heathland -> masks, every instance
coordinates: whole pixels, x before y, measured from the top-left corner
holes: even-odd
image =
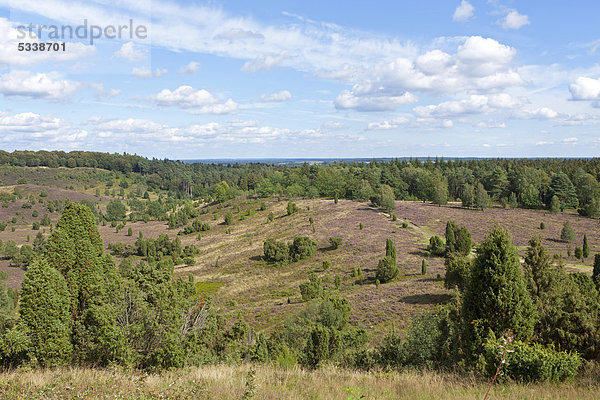
[[[598,274],[600,270],[600,252],[598,160],[539,160],[413,161],[292,167],[261,165],[198,165],[94,153],[24,153],[0,154],[0,241],[0,271],[5,275],[0,350],[6,371],[0,377],[0,388],[8,397],[71,398],[153,398],[362,398],[482,398],[501,358],[495,350],[510,347],[508,364],[490,398],[595,398],[599,382],[596,362],[600,349]],[[64,307],[46,320],[32,317],[39,309],[32,291],[47,299],[65,298]],[[64,255],[72,241],[89,250],[86,265]],[[42,326],[66,335],[64,340],[39,334]],[[84,224],[92,239],[72,239]],[[32,348],[51,344],[46,352]]]

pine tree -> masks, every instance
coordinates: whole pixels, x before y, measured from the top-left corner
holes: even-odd
[[[392,258],[395,265],[397,262],[396,249],[394,244],[391,238],[386,239],[386,256],[388,256]]]
[[[583,245],[583,257],[585,258],[589,257],[590,253],[590,249],[588,241],[587,236],[588,235],[584,234]]]
[[[451,221],[447,221],[445,233],[446,245],[446,254],[450,254],[454,253],[456,249],[455,250],[456,242],[455,229],[457,229],[456,225]]]
[[[598,254],[595,254],[594,259],[593,270],[592,277],[597,286],[600,287],[600,253],[596,253]]]
[[[529,246],[525,258],[525,276],[530,293],[535,296],[539,297],[541,292],[547,290],[550,284],[550,279],[548,275],[551,264],[551,258],[547,252],[546,248],[543,246],[539,237],[534,237],[529,242]]]
[[[509,329],[515,334],[517,339],[526,340],[531,337],[537,314],[529,294],[522,274],[517,250],[511,241],[508,231],[496,227],[479,247],[477,256],[471,269],[470,279],[467,284],[463,305],[464,341],[465,348],[472,361],[482,352],[484,344],[491,333],[498,337],[502,336]]]
[[[550,209],[551,213],[557,213],[561,212],[561,206],[560,201],[556,195],[553,195],[550,202]]]

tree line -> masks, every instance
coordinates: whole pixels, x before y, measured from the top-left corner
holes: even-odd
[[[367,200],[372,199],[383,203],[390,192],[394,199],[430,201],[442,205],[448,201],[461,200],[465,207],[484,208],[493,202],[506,206],[532,208],[547,208],[552,210],[577,209],[580,214],[596,218],[600,216],[600,159],[430,159],[423,161],[416,159],[396,159],[384,162],[374,161],[368,163],[340,162],[324,165],[285,166],[262,164],[216,164],[186,163],[168,160],[149,159],[135,155],[88,152],[32,151],[17,151],[10,153],[0,151],[0,165],[66,167],[94,167],[134,176],[150,190],[167,192],[173,197],[226,201],[244,192],[261,197],[276,195],[341,198]]]

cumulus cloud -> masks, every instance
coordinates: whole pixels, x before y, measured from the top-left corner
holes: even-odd
[[[456,9],[453,15],[453,21],[463,22],[468,20],[472,18],[474,14],[474,8],[467,0],[462,0],[460,5]]]
[[[192,74],[196,73],[199,69],[200,67],[200,63],[193,61],[191,61],[185,66],[178,70],[179,74]]]
[[[29,132],[40,133],[50,131],[54,131],[62,127],[65,123],[61,119],[46,115],[42,115],[31,112],[26,112],[12,115],[3,111],[0,115],[0,131],[7,132]]]
[[[524,86],[526,83],[512,65],[516,50],[493,39],[476,36],[464,38],[460,41],[454,54],[448,53],[437,49],[426,52],[414,58],[414,61],[408,58],[398,58],[390,62],[378,64],[366,71],[349,68],[341,70],[335,79],[343,79],[343,74],[349,79],[359,80],[350,91],[346,90],[341,93],[336,101],[336,108],[353,108],[360,111],[368,111],[393,110],[399,104],[406,104],[415,99],[413,92],[430,92],[434,94],[452,94],[470,92],[481,93],[496,92],[513,87]],[[378,101],[382,103],[378,106],[374,105]]]
[[[58,74],[34,73],[27,71],[17,70],[13,70],[0,76],[0,92],[6,96],[10,97],[12,96],[53,100],[59,100],[65,98],[73,93],[81,87],[81,84],[60,78]]]
[[[134,67],[131,73],[131,75],[135,77],[142,78],[160,77],[168,73],[168,69],[160,69],[158,68],[153,71],[151,69],[144,67],[139,67],[141,68]]]
[[[518,29],[526,25],[530,24],[529,16],[519,13],[515,10],[510,10],[506,16],[501,20],[501,24],[504,29]]]
[[[473,36],[466,39],[464,43],[458,47],[456,57],[458,61],[458,66],[463,69],[463,73],[469,73],[478,76],[483,76],[495,74],[501,71],[505,71],[516,54],[516,50],[510,46],[504,45],[493,39],[479,36]]]
[[[201,107],[209,104],[213,104],[218,102],[217,98],[207,91],[203,89],[196,89],[187,85],[183,85],[172,91],[168,89],[161,90],[158,94],[149,97],[152,100],[158,105],[163,106],[175,106],[181,108]]]
[[[0,112],[0,143],[12,146],[26,146],[31,149],[38,149],[42,146],[47,146],[51,143],[58,148],[65,149],[81,145],[81,140],[88,138],[88,132],[82,129],[74,128],[65,120],[49,115],[43,115],[32,112],[26,112],[15,114],[10,114],[6,112]]]
[[[192,114],[230,114],[236,112],[238,108],[238,104],[231,99],[221,103],[219,99],[204,89],[196,89],[188,85],[184,85],[172,91],[168,89],[164,89],[155,95],[150,96],[146,99],[151,101],[160,106],[171,106],[186,109]]]
[[[284,90],[279,92],[270,94],[262,94],[260,98],[261,103],[262,102],[284,102],[292,98],[292,96],[290,92],[286,90]]]
[[[120,49],[114,53],[114,57],[126,59],[131,62],[140,61],[144,60],[146,58],[146,54],[142,50],[138,50],[133,42],[130,41],[122,45]]]
[[[596,79],[587,77],[578,77],[569,87],[570,92],[573,100],[600,100],[600,78]]]

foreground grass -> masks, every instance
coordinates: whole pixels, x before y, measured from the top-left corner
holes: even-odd
[[[428,372],[410,371],[398,373],[365,373],[330,367],[326,367],[316,371],[307,371],[299,368],[279,369],[262,365],[255,366],[244,365],[240,366],[211,366],[167,372],[159,375],[104,369],[64,369],[23,371],[19,370],[0,373],[0,399],[208,399],[221,400],[242,399],[249,387],[253,388],[254,395],[246,398],[265,399],[426,399],[483,399],[488,386],[486,382],[472,378]],[[552,384],[548,383],[531,385],[507,383],[494,387],[488,399],[600,399],[599,385],[597,381],[594,386],[586,386],[576,383]],[[248,379],[250,369],[255,369],[255,379]]]

